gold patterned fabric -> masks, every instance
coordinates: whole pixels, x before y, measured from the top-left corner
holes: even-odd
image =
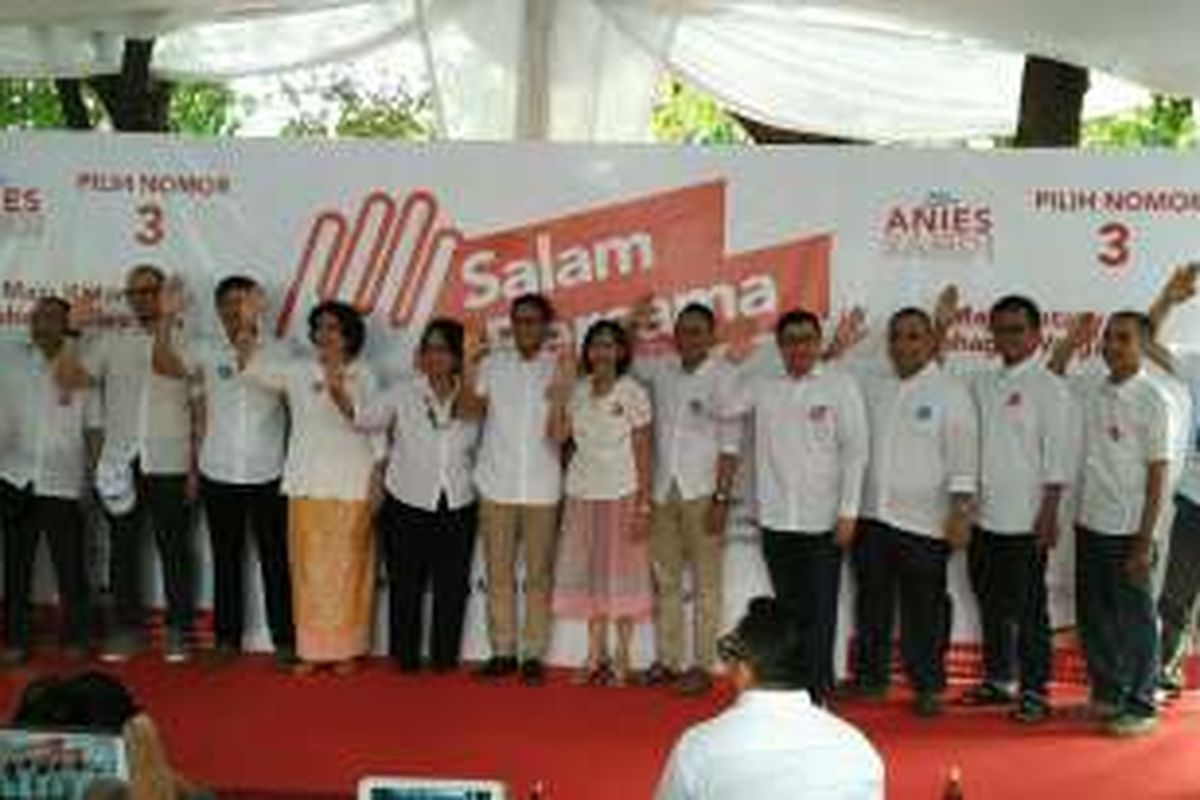
[[[320,500],[292,497],[289,502],[289,553],[292,576],[297,651],[300,658],[309,662],[337,662],[363,655],[369,650],[374,589],[375,559],[370,510],[366,501]]]

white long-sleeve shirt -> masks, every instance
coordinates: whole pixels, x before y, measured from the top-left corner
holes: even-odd
[[[760,524],[767,529],[817,534],[830,533],[839,517],[858,517],[869,447],[868,422],[860,390],[852,377],[834,368],[818,365],[801,378],[775,374],[743,379],[739,384],[732,407],[736,413],[753,413],[756,486]]]
[[[1031,357],[1012,367],[1002,366],[976,374],[971,382],[980,417],[980,497],[979,520],[981,527],[993,533],[1031,534],[1040,507],[1045,486],[1062,486],[1070,482],[1071,462],[1069,415],[1070,401],[1069,390],[1062,380]]]
[[[92,375],[100,384],[105,434],[105,452],[138,459],[142,472],[153,475],[182,475],[191,467],[192,430],[190,396],[191,386],[188,380],[164,376],[154,372],[152,361],[154,334],[138,327],[134,330],[106,332],[85,352],[84,361]],[[185,343],[175,342],[175,349],[185,360],[189,372],[194,372],[194,365],[187,362],[188,349]]]
[[[1113,535],[1132,535],[1138,532],[1144,505],[1149,466],[1158,462],[1166,463],[1171,456],[1172,445],[1166,405],[1159,391],[1143,371],[1116,385],[1106,378],[1090,380],[1082,394],[1084,434],[1078,524],[1097,533]]]
[[[386,456],[386,443],[381,435],[364,433],[344,416],[330,396],[322,367],[315,359],[272,358],[260,352],[253,357],[243,373],[246,377],[286,396],[291,416],[291,428],[281,490],[285,495],[312,499],[363,500],[369,495],[370,475],[375,463]],[[376,379],[369,367],[359,360],[346,365],[345,383],[352,402],[357,406],[376,393]]]
[[[882,759],[865,736],[847,722],[812,705],[806,692],[753,689],[743,692],[728,710],[685,731],[674,747],[655,794],[655,800],[883,800],[885,789],[885,773]]]
[[[731,413],[737,373],[724,359],[711,356],[691,371],[685,370],[677,355],[640,357],[634,362],[634,372],[648,387],[653,403],[654,422],[653,497],[658,502],[665,500],[674,486],[683,500],[691,500],[712,495],[716,489],[717,462],[721,454],[737,455],[740,444],[740,426]]]
[[[29,487],[38,496],[72,499],[81,498],[85,483],[87,454],[84,433],[86,429],[100,427],[100,410],[91,391],[74,391],[64,396],[55,382],[52,363],[34,346],[23,345],[4,348],[0,353],[0,392],[10,428],[0,451],[0,478],[19,488]]]
[[[200,451],[199,465],[201,473],[210,480],[241,485],[266,483],[278,479],[282,473],[285,456],[288,421],[287,411],[281,395],[244,376],[239,368],[236,350],[227,342],[213,342],[197,348],[194,356],[205,407],[205,432]],[[269,360],[278,361],[282,354],[265,355]]]
[[[481,364],[475,391],[487,400],[487,410],[475,472],[476,485],[484,499],[498,503],[552,505],[560,501],[563,488],[561,448],[547,436],[547,423],[550,406],[547,394],[555,373],[556,357],[551,351],[544,351],[528,361],[512,350],[504,350],[489,355]]]
[[[472,471],[479,435],[478,422],[458,418],[453,413],[454,395],[442,402],[422,374],[398,381],[384,393],[366,403],[356,416],[356,424],[368,430],[390,430],[392,442],[385,477],[385,485],[390,494],[402,503],[430,511],[437,510],[440,497],[444,495],[449,509],[459,509],[475,500]]]
[[[978,465],[977,413],[970,395],[961,381],[943,371],[937,363],[932,361],[918,373],[903,380],[891,373],[864,373],[862,380],[871,428],[871,455],[865,485],[862,515],[910,533],[944,539],[944,523],[949,513],[951,494],[974,494],[977,487]]]

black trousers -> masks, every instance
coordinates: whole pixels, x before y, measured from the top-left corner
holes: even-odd
[[[202,497],[211,540],[214,575],[214,616],[215,640],[218,645],[240,648],[244,632],[245,604],[244,574],[247,532],[254,537],[259,558],[268,626],[276,649],[294,649],[295,639],[292,606],[292,593],[287,542],[287,500],[281,493],[279,480],[256,484],[232,484],[206,479],[202,483]]]
[[[10,648],[28,650],[31,643],[31,598],[33,573],[38,541],[42,533],[46,536],[55,573],[63,618],[62,642],[67,646],[86,647],[89,637],[89,594],[86,564],[86,542],[82,511],[78,500],[35,495],[30,489],[20,489],[0,480],[0,530],[3,534],[5,589],[4,605],[6,642]]]
[[[807,688],[818,698],[828,694],[835,686],[834,655],[842,554],[831,533],[817,535],[764,529],[762,533],[763,553],[775,596],[794,616],[805,633],[805,663],[809,672]]]
[[[115,598],[116,628],[127,633],[136,633],[145,623],[142,593],[142,547],[147,527],[153,529],[161,564],[166,602],[166,622],[168,629],[181,633],[189,631],[194,619],[194,554],[192,549],[190,504],[186,500],[184,475],[146,475],[135,465],[136,504],[128,514],[109,516],[111,532],[110,579]]]
[[[415,669],[420,666],[423,637],[423,600],[427,586],[431,586],[433,594],[431,655],[434,668],[447,669],[455,667],[459,660],[476,530],[476,509],[475,505],[450,510],[442,499],[436,512],[401,503],[388,493],[379,514],[378,524],[389,581],[389,651],[402,668]]]
[[[967,554],[971,583],[979,603],[982,630],[985,680],[998,685],[1009,685],[1016,677],[1015,665],[1019,662],[1021,691],[1044,698],[1051,667],[1051,639],[1045,579],[1046,557],[1033,534],[999,534],[976,528]]]
[[[1154,698],[1158,669],[1158,635],[1155,608],[1149,580],[1135,581],[1128,576],[1124,566],[1133,547],[1134,537],[1107,535],[1079,528],[1077,532],[1076,581],[1077,621],[1087,665],[1093,698],[1116,706],[1122,710],[1143,715],[1154,715],[1156,706]]]
[[[947,588],[948,544],[944,541],[906,532],[873,520],[863,522],[852,551],[852,560],[856,583],[856,629],[853,658],[856,683],[865,687],[885,687],[890,679],[891,653],[897,594],[899,598],[901,621],[901,655],[906,674],[914,689],[921,693],[941,691],[945,685],[945,655],[949,640],[951,609]]]
[[[1175,497],[1176,514],[1173,522],[1165,581],[1158,603],[1158,610],[1161,621],[1160,643],[1162,676],[1165,681],[1182,684],[1182,669],[1193,634],[1200,594],[1200,507],[1182,495]]]

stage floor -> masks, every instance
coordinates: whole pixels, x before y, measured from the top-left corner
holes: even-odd
[[[196,664],[169,666],[149,655],[109,671],[126,681],[160,725],[177,769],[222,797],[350,797],[358,777],[369,774],[455,775],[500,778],[516,789],[514,800],[524,800],[533,782],[544,782],[547,800],[637,800],[649,798],[670,745],[686,726],[712,714],[731,698],[727,687],[703,699],[682,699],[663,689],[574,687],[561,672],[542,688],[481,684],[465,674],[404,676],[381,661],[370,662],[353,676],[290,676],[275,671],[269,659],[255,655],[216,670]],[[946,770],[957,764],[963,770],[965,796],[971,800],[1085,797],[1091,800],[1193,800],[1200,797],[1200,697],[1188,697],[1165,712],[1159,733],[1139,740],[1117,741],[1101,736],[1066,711],[1049,723],[1035,728],[1018,727],[993,710],[952,708],[939,720],[919,720],[909,714],[900,691],[886,705],[844,704],[838,711],[861,727],[883,753],[888,770],[888,797],[894,800],[939,800]],[[0,675],[0,696],[8,709],[30,677],[69,668],[45,656],[25,669]],[[1082,699],[1077,690],[1055,699],[1063,708]]]

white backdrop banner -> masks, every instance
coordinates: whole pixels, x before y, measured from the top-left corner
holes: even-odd
[[[1200,159],[1176,153],[1107,155],[1066,152],[982,152],[849,148],[706,149],[526,144],[452,144],[412,147],[389,143],[178,139],[169,137],[62,133],[0,136],[0,336],[21,337],[32,298],[47,293],[101,298],[104,326],[129,324],[119,291],[127,268],[148,261],[183,276],[194,298],[189,324],[202,336],[216,334],[209,293],[221,277],[237,272],[253,274],[270,289],[275,334],[303,346],[304,314],[318,298],[345,298],[371,314],[369,357],[386,376],[407,370],[414,333],[434,314],[479,318],[501,335],[509,299],[523,291],[545,290],[576,329],[653,291],[660,339],[674,311],[694,298],[710,302],[722,319],[751,318],[766,330],[779,312],[798,305],[829,315],[862,304],[876,331],[888,313],[903,304],[930,306],[940,287],[953,281],[961,290],[965,306],[952,343],[954,369],[970,369],[987,359],[986,309],[1001,293],[1026,292],[1042,304],[1049,338],[1060,333],[1074,311],[1145,308],[1172,265],[1196,256],[1200,227]],[[767,586],[746,506],[727,546],[726,617]],[[954,564],[955,638],[967,642],[975,636],[974,608],[960,563]],[[1070,622],[1069,556],[1063,555],[1050,576],[1057,623]],[[1200,313],[1186,309],[1173,319],[1166,338],[1185,347],[1200,334]],[[583,648],[582,632],[560,625],[551,658],[573,662]],[[477,591],[470,610],[468,656],[483,653],[482,605]],[[647,658],[649,635],[643,631],[638,650]],[[253,641],[266,642],[260,621]]]

